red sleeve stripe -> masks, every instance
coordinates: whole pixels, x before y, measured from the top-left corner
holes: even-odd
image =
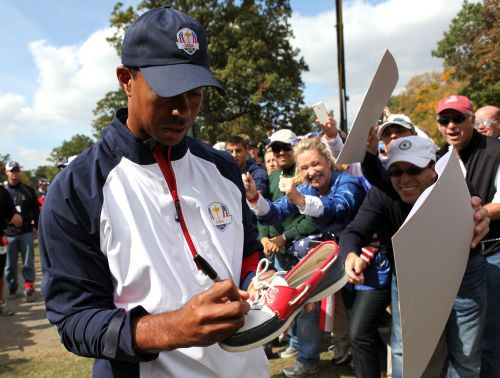
[[[258,269],[257,268],[259,262],[259,258],[260,256],[259,251],[255,251],[243,259],[240,278],[240,281],[243,282],[245,278],[249,273],[254,272]]]
[[[360,256],[365,262],[370,263],[376,253],[376,251],[374,248],[370,247],[363,247],[362,250],[361,256]]]

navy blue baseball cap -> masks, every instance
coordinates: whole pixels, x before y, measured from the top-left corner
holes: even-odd
[[[139,68],[147,82],[160,97],[172,97],[199,87],[211,86],[216,88],[220,93],[224,94],[223,88],[210,69],[210,63],[207,51],[207,41],[206,34],[200,23],[183,13],[167,6],[148,11],[139,17],[126,31],[122,47],[122,65],[129,67]]]

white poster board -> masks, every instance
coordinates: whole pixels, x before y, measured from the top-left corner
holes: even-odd
[[[370,128],[376,124],[382,113],[398,81],[398,69],[395,61],[389,50],[386,50],[383,56],[356,116],[350,131],[343,147],[336,161],[339,164],[346,164],[362,162],[366,151],[366,144]]]
[[[437,182],[426,190],[418,199],[404,223],[392,239],[397,276],[403,343],[403,377],[420,377],[427,366],[446,324],[466,268],[474,226],[471,198],[460,167],[458,158],[450,152],[440,160],[440,165],[446,164]]]

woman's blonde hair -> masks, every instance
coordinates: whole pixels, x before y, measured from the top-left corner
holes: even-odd
[[[297,156],[308,150],[316,150],[324,158],[328,161],[330,166],[331,170],[343,170],[341,165],[340,169],[335,163],[334,159],[331,155],[329,150],[327,146],[323,143],[319,137],[313,138],[306,138],[301,140],[294,148],[294,156],[297,161]],[[298,184],[304,183],[304,179],[300,174],[300,168],[296,163],[296,169],[294,179],[295,183]]]

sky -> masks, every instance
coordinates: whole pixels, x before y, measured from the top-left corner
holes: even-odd
[[[120,61],[115,51],[104,39],[110,35],[109,19],[116,0],[65,1],[61,0],[0,0],[0,151],[0,155],[10,154],[11,159],[19,162],[24,169],[33,169],[41,165],[50,164],[46,160],[51,150],[77,134],[92,136],[92,111],[96,104],[108,91],[118,89],[114,71]],[[442,69],[442,60],[431,56],[432,51],[462,6],[462,0],[344,0],[343,7],[346,83],[348,97],[348,123],[352,123],[385,49],[389,49],[395,58],[399,69],[399,81],[394,94],[400,92],[412,76]],[[310,70],[303,74],[306,106],[322,100],[329,109],[339,114],[335,5],[335,0],[291,0],[293,13],[290,23],[294,32],[293,46],[299,49]],[[137,0],[121,0],[125,5],[136,4]]]

